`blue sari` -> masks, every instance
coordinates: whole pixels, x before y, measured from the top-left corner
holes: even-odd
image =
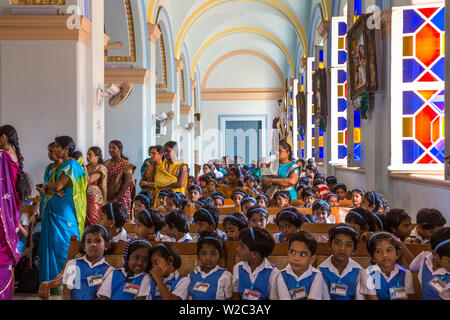
[[[40,259],[39,282],[50,281],[60,274],[63,269],[67,256],[71,237],[76,236],[80,241],[84,228],[84,224],[86,216],[87,202],[86,198],[87,180],[85,171],[77,161],[73,160],[69,160],[64,163],[58,168],[55,179],[56,182],[63,173],[68,176],[70,180],[64,189],[64,194],[62,197],[55,195],[49,196],[42,215],[41,232],[38,254]]]
[[[287,178],[295,171],[300,175],[299,168],[290,168],[297,164],[295,163],[297,162],[292,162],[290,163],[285,164],[281,164],[279,165],[278,174],[278,178],[282,179]],[[297,192],[296,190],[295,185],[287,188],[284,188],[284,190],[289,191],[290,196],[292,201],[293,200],[297,200]]]

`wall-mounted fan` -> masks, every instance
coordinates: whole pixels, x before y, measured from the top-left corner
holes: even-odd
[[[168,112],[164,112],[160,114],[161,115],[155,117],[156,125],[156,135],[157,137],[162,136],[166,136],[167,132],[167,126],[171,124],[174,118],[174,114],[173,110]]]
[[[106,93],[100,88],[97,89],[97,104],[100,105],[101,103],[101,99],[105,97],[110,97],[109,102],[110,107],[117,107],[125,101],[132,92],[133,86],[128,82],[124,82],[120,87],[114,84],[112,84],[106,88]]]
[[[193,130],[195,126],[195,123],[193,122],[189,122],[191,123],[187,123],[181,126],[185,131],[189,132]]]

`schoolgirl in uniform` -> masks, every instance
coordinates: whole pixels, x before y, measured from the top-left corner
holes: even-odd
[[[178,270],[181,266],[181,258],[176,248],[170,243],[160,243],[152,248],[150,252],[150,273],[152,277],[147,297],[150,300],[186,300],[187,298],[190,282],[188,278],[180,274]]]
[[[304,222],[308,222],[307,218],[300,213],[295,207],[289,207],[291,208],[286,208],[282,210],[276,215],[275,222],[280,229],[280,233],[275,234],[274,237],[275,243],[281,243],[289,241],[292,236],[298,231],[299,231]]]
[[[232,199],[234,203],[235,207],[240,207],[241,203],[241,200],[246,197],[247,197],[247,193],[245,191],[238,189],[237,189],[233,191],[232,195]]]
[[[345,218],[345,223],[352,227],[353,229],[357,231],[360,238],[364,233],[371,232],[375,232],[377,223],[375,216],[365,209],[361,207],[355,208],[350,210],[347,214]]]
[[[166,203],[166,207],[168,212],[178,209],[183,210],[186,206],[188,202],[188,200],[184,194],[177,192],[172,192],[167,196]]]
[[[331,208],[329,204],[325,201],[320,199],[314,202],[312,206],[312,213],[315,218],[317,221],[317,223],[330,224],[334,222],[330,220],[331,211]]]
[[[193,241],[197,241],[200,233],[205,232],[210,232],[216,234],[223,241],[227,240],[226,234],[222,231],[218,229],[220,214],[217,208],[210,206],[206,206],[199,209],[194,213],[193,220],[197,227],[197,236],[193,238]]]
[[[344,224],[339,224],[329,230],[328,238],[332,255],[319,265],[319,269],[322,273],[324,280],[327,285],[329,294],[331,300],[363,300],[363,296],[359,292],[359,279],[362,268],[359,264],[350,258],[358,244],[358,233],[348,225]]]
[[[412,231],[411,217],[406,210],[397,208],[393,208],[386,214],[385,219],[385,231],[392,233],[400,240],[403,242],[409,237]]]
[[[196,184],[192,184],[188,189],[188,199],[189,201],[187,206],[191,207],[195,206],[195,202],[202,196],[202,190],[200,186]]]
[[[200,265],[196,267],[192,273],[190,273],[188,277],[190,281],[188,300],[228,300],[232,298],[232,274],[219,266],[219,262],[224,256],[224,250],[222,242],[214,233],[202,232],[197,243],[197,253]]]
[[[321,271],[311,266],[316,260],[316,256],[317,242],[311,234],[305,231],[298,231],[289,239],[288,260],[288,265],[281,273],[277,280],[277,287],[280,300],[329,300],[328,288],[322,276]]]
[[[245,229],[248,228],[248,220],[246,216],[240,213],[232,213],[224,218],[223,223],[223,227],[227,237],[227,241],[238,241],[240,232]]]
[[[267,196],[265,194],[261,193],[257,195],[255,199],[256,199],[258,203],[257,204],[262,207],[266,209],[269,205],[269,200]]]
[[[124,249],[123,257],[124,257],[124,267],[119,269],[110,268],[107,273],[103,282],[97,293],[98,298],[101,300],[141,300],[145,299],[149,285],[150,279],[147,273],[150,268],[150,263],[149,263],[151,244],[143,239],[136,239],[127,243]]]
[[[214,202],[214,206],[217,208],[223,208],[224,206],[225,198],[223,194],[219,192],[216,192],[212,197],[212,198]]]
[[[251,227],[242,231],[239,236],[240,244],[237,249],[237,253],[241,261],[233,267],[233,298],[247,300],[278,300],[278,296],[276,280],[280,272],[274,265],[266,259],[271,253],[275,245],[275,241],[269,232],[264,229],[257,227]]]
[[[170,237],[161,234],[160,231],[164,228],[165,224],[163,217],[161,212],[155,209],[145,209],[136,213],[135,222],[136,220],[136,233],[138,238],[142,238],[148,241],[162,241],[171,242]]]
[[[414,294],[414,289],[412,276],[411,272],[402,266],[396,263],[399,257],[400,247],[396,238],[391,234],[384,232],[379,232],[370,237],[366,244],[367,249],[372,258],[375,260],[376,264],[370,266],[361,272],[361,289],[360,293],[365,295],[368,300],[407,300],[409,295]]]
[[[100,215],[99,224],[106,228],[111,238],[113,243],[120,242],[126,242],[131,240],[126,231],[123,227],[125,224],[128,215],[126,206],[117,202],[107,204],[102,207],[102,211]]]
[[[153,197],[150,192],[146,191],[142,191],[142,192],[138,194],[135,198],[134,211],[136,213],[141,211],[145,209],[150,210],[153,206]]]
[[[275,193],[273,198],[276,200],[277,206],[279,208],[285,208],[290,206],[291,198],[290,193],[286,191],[279,191]]]
[[[432,234],[430,239],[432,251],[424,251],[421,253],[411,262],[410,267],[411,272],[418,272],[418,278],[422,288],[422,300],[450,300],[449,296],[445,294],[445,289],[449,287],[450,279],[450,227],[444,227],[439,229],[438,229]]]
[[[242,198],[240,205],[241,207],[241,213],[245,215],[249,208],[253,206],[258,204],[256,198],[249,196]]]
[[[188,242],[192,241],[192,237],[189,232],[189,220],[185,212],[181,210],[177,209],[165,215],[165,222],[167,226],[166,231],[167,231],[167,235],[171,238],[171,242]]]
[[[365,193],[363,189],[358,188],[351,190],[351,198],[353,206],[353,208],[357,208],[361,206],[362,200],[363,197]]]
[[[80,248],[80,252],[85,255],[83,258],[70,260],[65,267],[62,280],[63,286],[63,300],[95,300],[97,291],[99,287],[103,282],[103,278],[110,266],[104,259],[104,254],[108,252],[112,247],[108,232],[102,225],[91,225],[86,228],[83,234]]]
[[[267,225],[269,216],[267,210],[264,208],[258,205],[249,208],[246,215],[248,219],[249,223],[249,227],[260,227],[264,229],[265,229],[266,225]]]

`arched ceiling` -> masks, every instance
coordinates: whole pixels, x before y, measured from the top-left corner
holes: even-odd
[[[174,55],[178,60],[181,56],[183,50],[187,49],[191,58],[191,65],[187,67],[192,71],[199,69],[202,74],[206,72],[212,63],[227,53],[238,50],[254,50],[271,58],[287,78],[293,77],[295,73],[295,67],[299,46],[301,55],[307,54],[311,7],[319,3],[325,17],[330,15],[332,0],[185,0],[181,1],[165,0],[146,0],[148,4],[147,15],[148,21],[154,23],[159,7],[163,5],[170,13],[171,21],[174,34]],[[195,72],[191,72],[191,77],[195,78]]]

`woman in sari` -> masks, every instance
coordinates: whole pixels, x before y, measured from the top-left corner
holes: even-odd
[[[107,182],[108,170],[103,164],[103,158],[101,149],[98,147],[90,147],[87,153],[87,160],[88,164],[86,168],[87,175],[89,186],[86,193],[87,197],[87,213],[85,226],[97,224],[99,220],[102,206],[106,203],[107,197]]]
[[[164,146],[164,155],[166,160],[159,164],[156,170],[155,181],[155,186],[158,192],[164,188],[170,188],[173,192],[177,192],[185,194],[187,186],[188,170],[187,166],[182,159],[178,159],[177,153],[178,151],[178,147],[177,143],[173,141],[168,141]]]
[[[17,232],[19,228],[19,219],[21,202],[30,196],[31,192],[31,187],[30,182],[27,176],[23,171],[24,160],[21,154],[16,130],[12,126],[6,125],[0,127],[0,228],[0,300],[12,300],[14,284],[13,277],[13,269],[20,259],[20,254],[17,246],[19,240]]]
[[[42,214],[47,200],[47,198],[44,192],[43,186],[49,182],[55,182],[55,180],[56,172],[59,167],[61,163],[61,159],[58,159],[55,154],[55,146],[56,146],[55,142],[53,142],[48,145],[48,156],[51,161],[53,161],[53,163],[51,163],[47,166],[45,171],[44,176],[43,184],[36,187],[36,189],[40,194],[40,205],[39,203],[40,209],[40,214]]]
[[[241,172],[239,168],[235,165],[233,165],[225,176],[225,178],[226,184],[220,186],[218,191],[225,195],[225,197],[231,199],[233,194],[234,190],[239,189],[245,191],[248,195],[253,197],[257,195],[252,191],[252,190],[245,186],[242,180],[241,179]]]
[[[108,202],[117,202],[121,203],[127,207],[128,219],[130,218],[132,203],[131,194],[134,187],[134,172],[136,167],[128,161],[128,159],[123,154],[123,146],[121,142],[114,140],[109,143],[109,152],[112,158],[104,162],[108,170],[107,187],[107,198]]]
[[[145,169],[142,174],[142,178],[139,185],[142,189],[147,191],[151,193],[155,199],[156,195],[155,182],[156,169],[164,160],[164,148],[160,145],[155,146],[151,146],[149,153],[151,157],[150,161],[145,161],[149,163],[145,167]]]
[[[300,174],[298,166],[295,161],[293,162],[291,146],[285,141],[281,141],[279,145],[279,161],[278,178],[268,178],[264,180],[264,184],[269,185],[276,184],[279,188],[279,190],[283,190],[288,191],[291,197],[291,200],[297,200],[297,193],[295,187],[299,178]]]
[[[39,282],[49,281],[55,278],[63,269],[67,256],[71,237],[76,236],[80,241],[84,230],[87,206],[86,191],[88,184],[86,174],[84,169],[76,159],[80,159],[81,153],[75,150],[75,144],[72,138],[67,136],[62,136],[55,139],[56,146],[55,149],[56,157],[60,158],[62,162],[56,173],[55,182],[49,182],[43,187],[48,199],[43,212],[41,224],[41,234],[39,243],[38,254],[40,259]]]

